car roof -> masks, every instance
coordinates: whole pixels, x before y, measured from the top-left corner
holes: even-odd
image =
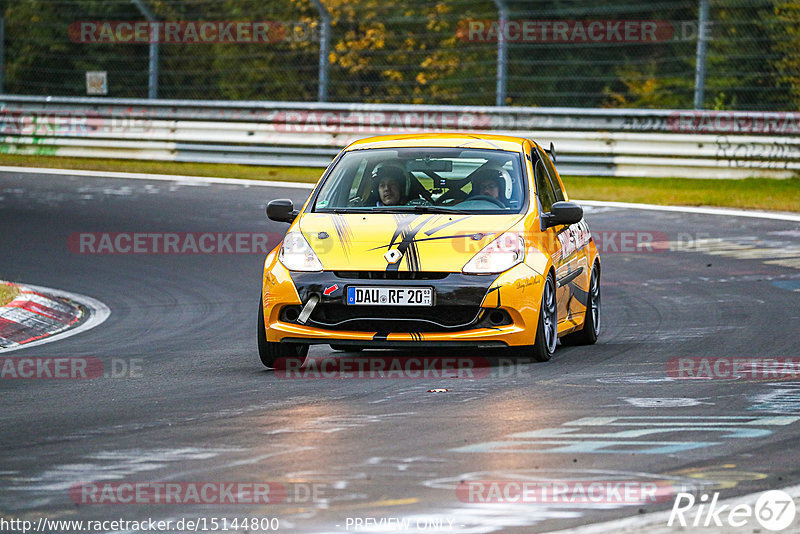
[[[472,133],[424,133],[420,134],[388,135],[371,137],[355,141],[346,148],[347,151],[381,148],[424,147],[457,147],[522,152],[523,144],[526,140],[525,138],[500,135]]]

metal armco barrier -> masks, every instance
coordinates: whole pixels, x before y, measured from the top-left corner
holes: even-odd
[[[378,134],[452,131],[494,133],[530,137],[544,146],[555,143],[558,170],[565,175],[716,178],[791,177],[800,170],[800,113],[782,113],[670,110],[478,107],[270,102],[137,100],[120,99],[12,96],[0,96],[0,153],[175,161],[325,167],[342,147],[354,140]]]

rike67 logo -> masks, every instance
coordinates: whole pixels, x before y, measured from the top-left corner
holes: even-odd
[[[715,492],[712,497],[703,493],[697,500],[693,494],[681,492],[677,494],[667,525],[671,527],[675,522],[682,527],[726,527],[730,528],[755,527],[754,520],[764,529],[775,532],[782,531],[793,524],[796,514],[796,506],[791,495],[781,490],[771,490],[760,495],[753,506],[744,502],[723,504],[719,502],[719,492]],[[752,532],[759,532],[755,528]]]

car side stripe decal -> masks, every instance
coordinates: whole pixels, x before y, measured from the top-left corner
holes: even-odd
[[[496,286],[490,288],[487,292],[487,296],[493,292],[496,292],[497,296],[497,302],[496,307],[499,308],[501,307],[500,286],[498,285],[494,285]]]
[[[344,217],[334,214],[332,220],[342,247],[346,259],[349,261],[350,253],[350,246],[352,239],[352,233]]]
[[[432,237],[422,238],[415,238],[413,242],[418,243],[436,240],[449,239],[465,239],[470,238],[471,234],[457,234],[453,235],[449,235]],[[383,245],[367,249],[371,251],[382,249],[387,249],[391,248],[391,245]],[[491,237],[497,234],[495,233],[485,233],[483,237]],[[425,234],[427,235],[427,231]]]
[[[430,236],[443,229],[447,227],[465,220],[470,218],[472,216],[466,216],[450,221],[446,222],[429,230],[425,232],[425,235]]]

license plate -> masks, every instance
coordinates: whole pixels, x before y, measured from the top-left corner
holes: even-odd
[[[407,306],[432,306],[434,293],[432,287],[369,287],[349,286],[347,289],[346,301],[348,305],[384,305]]]

